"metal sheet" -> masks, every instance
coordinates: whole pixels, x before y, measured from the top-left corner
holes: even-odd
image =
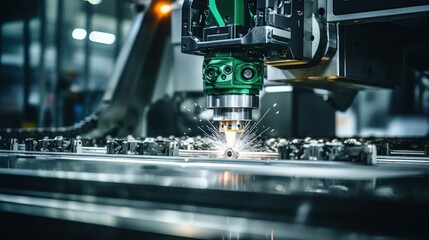
[[[368,166],[335,162],[313,162],[270,160],[242,160],[171,157],[27,152],[13,152],[1,151],[0,156],[0,213],[35,217],[35,224],[45,218],[105,226],[115,229],[127,229],[140,232],[142,237],[147,233],[198,239],[273,239],[348,239],[352,236],[357,236],[361,239],[390,239],[396,236],[424,236],[426,227],[420,220],[428,210],[429,188],[428,184],[429,167],[400,167],[393,165]],[[75,231],[82,231],[79,224]]]

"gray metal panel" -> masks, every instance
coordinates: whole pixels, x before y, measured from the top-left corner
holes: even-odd
[[[328,0],[328,19],[327,17],[328,22],[336,22],[347,21],[367,19],[372,19],[376,18],[396,16],[403,15],[418,13],[429,12],[429,5],[401,8],[385,10],[373,11],[361,13],[357,13],[341,15],[334,15],[333,10],[333,0]]]

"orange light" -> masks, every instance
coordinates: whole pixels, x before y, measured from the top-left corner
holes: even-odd
[[[158,10],[161,15],[165,15],[171,12],[172,8],[170,4],[164,3],[163,3],[159,5]]]

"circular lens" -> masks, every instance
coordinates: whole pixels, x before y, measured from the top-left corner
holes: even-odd
[[[206,72],[207,77],[209,78],[213,78],[215,75],[215,70],[213,68],[209,68]]]
[[[229,157],[232,157],[233,153],[231,150],[228,150],[226,154],[228,158]]]
[[[254,76],[254,72],[253,70],[249,68],[244,68],[246,69],[243,69],[242,73],[242,77],[246,80],[252,79]]]
[[[232,67],[230,66],[225,66],[224,68],[224,72],[225,74],[229,74],[232,73]]]

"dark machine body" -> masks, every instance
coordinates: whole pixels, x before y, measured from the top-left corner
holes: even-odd
[[[359,91],[370,89],[398,89],[395,109],[401,113],[414,103],[409,77],[427,69],[429,50],[429,2],[422,0],[373,1],[369,0],[313,0],[185,0],[177,12],[182,16],[162,17],[156,14],[159,1],[150,2],[137,17],[130,34],[121,51],[114,72],[99,108],[82,122],[73,126],[55,129],[0,129],[0,229],[5,238],[90,239],[325,239],[428,239],[426,219],[429,213],[429,140],[425,138],[390,139],[386,138],[335,138],[335,110],[347,110]],[[260,151],[213,150],[204,137],[189,137],[198,126],[190,113],[203,115],[205,108],[213,109],[213,115],[208,124],[220,133],[243,134],[254,119],[252,112],[271,108],[274,99],[283,117],[265,119],[260,125],[271,124],[280,130],[266,132],[260,143]],[[168,49],[175,44],[186,54],[205,56],[202,65],[190,70],[201,71],[204,94],[192,92],[175,94],[156,103],[151,102],[158,82],[166,78],[165,72],[172,69]],[[266,87],[293,86],[293,92],[262,93]],[[181,34],[170,35],[170,22],[178,24]],[[145,136],[140,135],[143,121],[149,125]],[[314,94],[314,89],[323,90],[324,97]]]

